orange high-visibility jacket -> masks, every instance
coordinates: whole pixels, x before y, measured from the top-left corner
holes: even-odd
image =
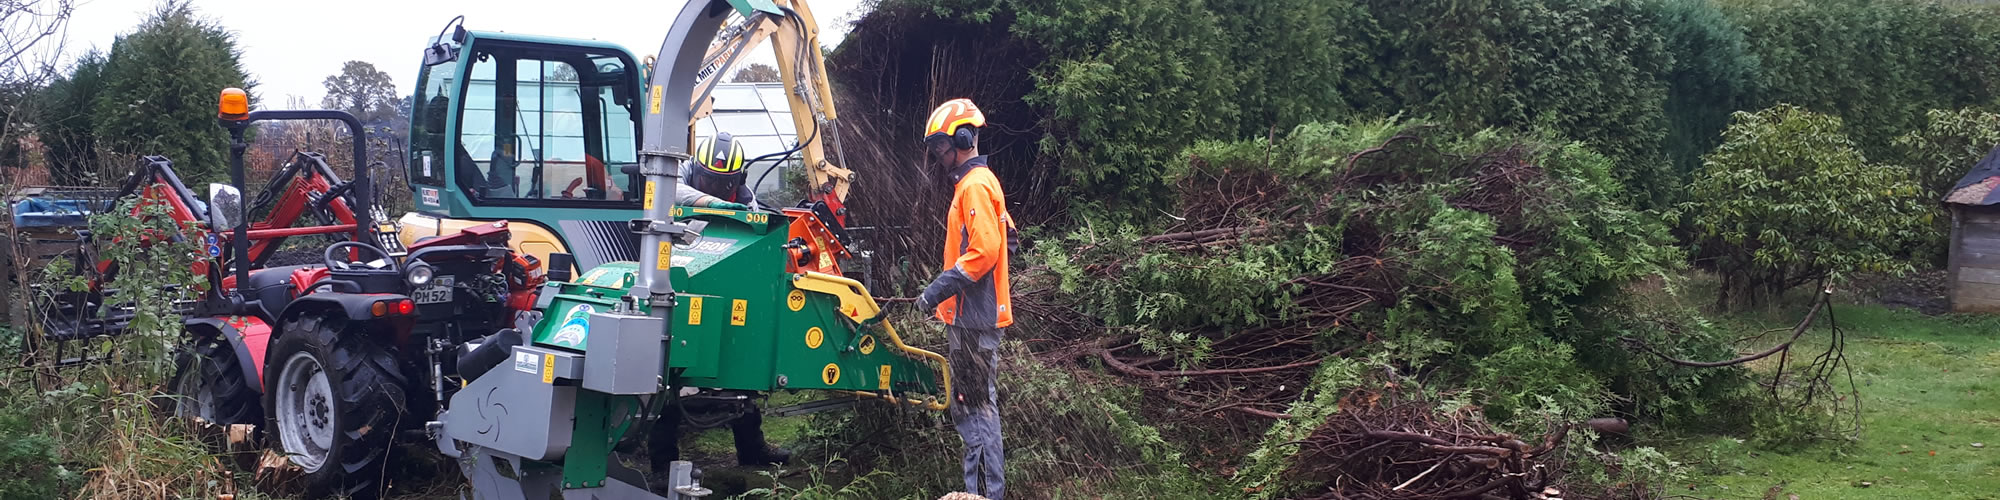
[[[1005,208],[1004,194],[997,179],[986,166],[986,156],[977,156],[967,161],[954,172],[954,194],[947,220],[947,238],[943,254],[945,269],[923,293],[930,303],[938,304],[937,318],[948,324],[960,327],[986,329],[1007,327],[1013,323],[1008,276],[1008,242],[1014,226]]]

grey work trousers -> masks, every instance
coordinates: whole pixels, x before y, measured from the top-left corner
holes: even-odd
[[[965,445],[962,467],[967,491],[994,500],[1001,500],[1004,489],[1004,448],[997,402],[998,349],[1003,329],[978,329],[947,326],[951,379],[956,395],[949,411],[957,430]]]

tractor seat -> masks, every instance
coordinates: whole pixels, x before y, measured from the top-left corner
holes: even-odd
[[[265,318],[275,320],[288,304],[297,297],[293,276],[295,271],[323,267],[319,265],[294,265],[251,270],[248,281],[249,287],[247,299],[258,299]]]

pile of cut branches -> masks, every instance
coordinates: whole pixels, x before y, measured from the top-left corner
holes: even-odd
[[[1345,500],[1382,499],[1483,498],[1539,499],[1549,496],[1567,469],[1561,447],[1569,426],[1557,426],[1532,441],[1492,429],[1473,407],[1462,406],[1440,409],[1440,402],[1391,382],[1347,392],[1340,404],[1340,412],[1330,417],[1307,438],[1294,443],[1300,448],[1287,475],[1310,485],[1303,494],[1310,498]]]
[[[1487,133],[1464,139],[1423,127],[1388,122],[1356,125],[1305,125],[1286,138],[1195,145],[1173,179],[1178,211],[1159,225],[1086,226],[1044,249],[1016,286],[1017,314],[1048,346],[1042,350],[1047,359],[1093,359],[1198,416],[1224,412],[1270,419],[1289,419],[1287,408],[1304,395],[1314,367],[1330,357],[1389,349],[1407,369],[1473,365],[1491,354],[1527,347],[1564,372],[1584,372],[1569,359],[1568,342],[1615,343],[1615,335],[1561,339],[1554,332],[1612,295],[1623,284],[1656,272],[1674,256],[1658,223],[1621,205],[1605,159],[1573,145]],[[1567,392],[1597,397],[1589,374],[1562,391],[1530,386],[1515,392]],[[1567,406],[1585,409],[1600,403],[1582,400]]]

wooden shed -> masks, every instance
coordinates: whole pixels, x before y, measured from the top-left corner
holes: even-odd
[[[1951,307],[1954,312],[2000,312],[2000,188],[2000,156],[2000,148],[1996,148],[1977,164],[1944,199],[1951,215],[1947,286]]]

